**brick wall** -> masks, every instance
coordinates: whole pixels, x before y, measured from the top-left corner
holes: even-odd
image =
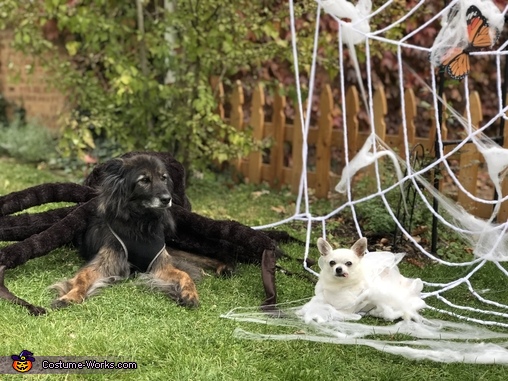
[[[58,128],[59,118],[63,111],[65,106],[65,96],[61,93],[47,85],[46,80],[48,74],[39,66],[35,64],[34,59],[17,52],[11,48],[10,43],[13,35],[7,31],[0,31],[0,92],[10,104],[9,110],[10,114],[15,106],[22,106],[26,111],[28,119],[35,119],[45,126],[52,128]],[[32,73],[29,73],[29,66],[34,68]]]

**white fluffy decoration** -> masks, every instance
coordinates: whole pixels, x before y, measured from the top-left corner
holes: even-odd
[[[373,147],[377,140],[375,135],[371,134],[355,157],[343,168],[342,172],[341,179],[334,189],[340,193],[346,193],[352,178],[360,169],[370,166],[384,156],[388,156],[394,165],[399,183],[403,177],[401,169],[395,154],[389,150],[375,150]]]
[[[398,263],[402,260],[405,254],[403,253],[394,254],[390,252],[371,252],[366,254],[362,260],[363,266],[367,274],[367,286],[361,297],[370,309],[365,314],[385,319],[389,321],[393,321],[401,318],[405,320],[420,320],[419,311],[426,307],[426,303],[422,300],[421,295],[423,284],[419,278],[413,279],[407,278],[401,274],[398,267]]]
[[[344,42],[351,44],[358,44],[364,42],[366,34],[370,32],[369,18],[372,8],[372,4],[371,0],[358,0],[356,6],[350,2],[345,0],[317,0],[328,14],[334,16],[338,19],[350,19],[350,22],[340,21],[340,23],[342,30],[342,35]]]
[[[237,328],[234,332],[234,336],[238,338],[261,340],[300,340],[347,345],[365,345],[384,352],[398,355],[415,360],[429,360],[448,363],[457,362],[484,364],[508,364],[508,334],[496,332],[480,327],[473,327],[466,324],[456,323],[440,320],[428,320],[424,319],[418,322],[406,320],[387,326],[373,326],[357,322],[345,321],[333,311],[328,322],[317,322],[313,320],[306,323],[302,321],[297,312],[301,307],[281,306],[282,316],[276,317],[270,316],[256,308],[237,308],[221,316],[235,321],[289,327],[293,333],[285,334],[276,334],[256,333]],[[505,340],[498,343],[484,343],[483,340]],[[401,336],[399,340],[392,339],[396,335]],[[386,338],[373,338],[373,336]]]
[[[342,170],[341,179],[334,189],[340,193],[345,193],[349,187],[353,177],[358,171],[371,165],[380,160],[384,155],[391,159],[395,169],[401,192],[404,209],[408,212],[403,185],[403,176],[400,161],[397,155],[392,150],[388,149],[385,143],[377,138],[375,134],[371,134],[366,140],[360,151],[355,156]],[[402,163],[403,168],[405,163]]]

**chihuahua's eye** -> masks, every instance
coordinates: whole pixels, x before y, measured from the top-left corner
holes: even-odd
[[[334,261],[330,261],[329,264],[331,267],[335,266],[336,264],[336,262]]]
[[[349,267],[352,266],[352,262],[350,261],[346,262],[345,265]]]

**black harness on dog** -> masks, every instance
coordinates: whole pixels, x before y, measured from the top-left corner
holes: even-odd
[[[164,234],[162,228],[160,230],[157,235],[149,240],[134,240],[127,237],[123,237],[117,233],[108,225],[111,232],[117,239],[123,248],[127,259],[133,271],[144,273],[149,272],[154,262],[165,249],[166,245],[165,244]]]

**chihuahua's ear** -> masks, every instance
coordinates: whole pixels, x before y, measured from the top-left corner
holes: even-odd
[[[362,257],[365,253],[367,249],[367,240],[364,236],[357,241],[355,242],[351,248],[351,249],[358,257]]]
[[[318,249],[322,256],[326,256],[327,255],[333,251],[333,249],[329,243],[324,239],[320,237],[319,239],[318,237],[317,243]]]

